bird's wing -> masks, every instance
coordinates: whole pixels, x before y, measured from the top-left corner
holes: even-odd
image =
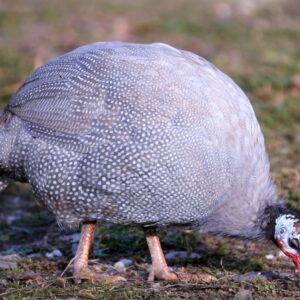
[[[116,84],[111,83],[117,79],[114,68],[120,64],[109,64],[110,57],[115,57],[106,49],[96,49],[83,47],[59,57],[53,60],[34,71],[27,79],[10,101],[6,109],[23,120],[27,130],[29,130],[31,135],[41,139],[46,138],[65,147],[77,148],[95,147],[100,146],[105,136],[105,129],[110,128],[112,131],[120,116],[119,111],[120,107],[116,98],[114,88]],[[132,76],[126,74],[121,74],[126,79]],[[122,67],[118,69],[122,73]],[[129,79],[123,81],[128,83]]]
[[[47,138],[53,142],[61,141],[67,145],[84,144],[89,147],[99,145],[103,139],[107,138],[106,129],[114,132],[114,127],[122,122],[129,123],[125,120],[120,121],[121,115],[120,110],[128,110],[127,115],[131,114],[133,110],[146,110],[138,106],[149,105],[158,112],[161,108],[152,101],[153,97],[158,104],[164,93],[155,93],[162,96],[150,97],[149,88],[153,94],[155,89],[159,88],[164,91],[166,86],[172,89],[176,89],[173,82],[169,83],[170,71],[164,80],[158,80],[161,76],[160,71],[165,67],[161,65],[166,57],[165,51],[169,51],[173,55],[179,55],[177,51],[167,48],[162,51],[160,45],[155,45],[148,50],[148,46],[134,47],[128,44],[116,43],[113,46],[109,43],[99,43],[94,45],[79,48],[55,59],[40,67],[31,74],[10,101],[6,109],[21,118],[32,135],[41,138]],[[173,68],[172,62],[168,62],[168,68]],[[148,86],[152,79],[152,85]],[[153,64],[154,59],[157,63]]]
[[[78,134],[90,126],[91,121],[97,114],[101,106],[104,95],[99,86],[93,82],[90,71],[88,72],[91,63],[89,53],[85,54],[70,53],[52,61],[34,71],[27,79],[10,101],[7,108],[11,112],[30,124],[50,130],[54,130],[66,134]]]

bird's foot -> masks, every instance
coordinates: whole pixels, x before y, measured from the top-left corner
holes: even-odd
[[[87,281],[94,283],[100,282],[104,283],[109,284],[117,282],[125,281],[127,280],[123,277],[114,275],[109,275],[105,274],[97,273],[87,267],[79,270],[75,270],[73,275],[75,283],[80,283],[82,280]]]
[[[174,273],[169,271],[168,268],[160,270],[156,270],[151,267],[151,270],[148,277],[148,281],[153,281],[156,279],[166,281],[177,281],[179,280],[178,276]]]
[[[167,269],[159,270],[153,270],[153,268],[151,268],[151,270],[149,274],[148,281],[154,281],[155,279],[165,281],[169,281],[190,282],[200,282],[209,283],[213,281],[218,280],[215,277],[209,274],[194,273],[184,272],[171,272]]]
[[[209,283],[218,279],[215,277],[209,274],[202,273],[198,273],[180,272],[176,272],[177,277],[178,275],[178,280],[184,282],[200,282]]]

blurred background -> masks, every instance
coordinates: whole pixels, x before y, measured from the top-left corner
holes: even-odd
[[[281,194],[286,197],[291,205],[300,208],[300,9],[299,0],[230,0],[226,1],[208,0],[93,0],[86,1],[72,0],[54,0],[50,1],[32,0],[0,0],[0,110],[32,70],[52,58],[81,45],[97,41],[117,40],[141,43],[162,42],[197,53],[209,60],[235,80],[250,98],[265,135],[267,148],[271,159],[272,175]],[[0,212],[0,224],[3,228],[0,232],[0,252],[17,249],[16,240],[23,241],[24,253],[32,253],[48,250],[39,245],[35,247],[29,236],[33,231],[38,236],[44,236],[49,224],[55,224],[54,220],[44,216],[45,210],[40,210],[32,200],[30,191],[14,183],[0,198],[0,202],[3,206]],[[139,246],[141,235],[125,233],[120,228],[116,231],[112,231],[109,239],[100,242],[117,251],[121,248],[125,251],[135,243]],[[217,256],[229,252],[222,240],[216,241]],[[246,265],[246,269],[232,268],[238,272],[254,269],[254,264]],[[27,233],[18,231],[19,226],[27,228]],[[181,241],[176,244],[180,249],[185,243]],[[175,235],[170,245],[179,240]],[[65,250],[64,254],[70,257],[71,253]],[[168,249],[168,237],[164,241]],[[46,233],[51,236],[51,230]],[[263,269],[265,264],[260,262]],[[125,236],[124,241],[119,238]]]

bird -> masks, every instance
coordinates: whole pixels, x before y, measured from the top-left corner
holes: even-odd
[[[113,282],[123,279],[119,276],[110,276],[93,272],[87,264],[97,222],[143,227],[151,258],[151,278],[158,280],[180,280],[180,276],[168,268],[157,232],[159,228],[172,226],[194,230],[200,233],[249,239],[270,239],[294,262],[296,268],[300,271],[300,221],[295,212],[291,212],[284,199],[278,195],[270,174],[270,166],[262,132],[249,99],[233,80],[201,56],[163,43],[141,44],[121,42],[98,42],[82,46],[49,61],[32,72],[9,101],[0,116],[0,190],[4,189],[11,180],[30,183],[34,196],[54,214],[59,225],[66,228],[81,228],[81,235],[77,251],[73,261],[73,278],[96,281]]]

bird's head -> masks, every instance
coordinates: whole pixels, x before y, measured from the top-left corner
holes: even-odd
[[[285,214],[280,216],[276,219],[275,232],[274,237],[275,241],[278,246],[286,256],[290,257],[294,263],[298,271],[300,271],[300,220],[295,217],[294,215]]]

